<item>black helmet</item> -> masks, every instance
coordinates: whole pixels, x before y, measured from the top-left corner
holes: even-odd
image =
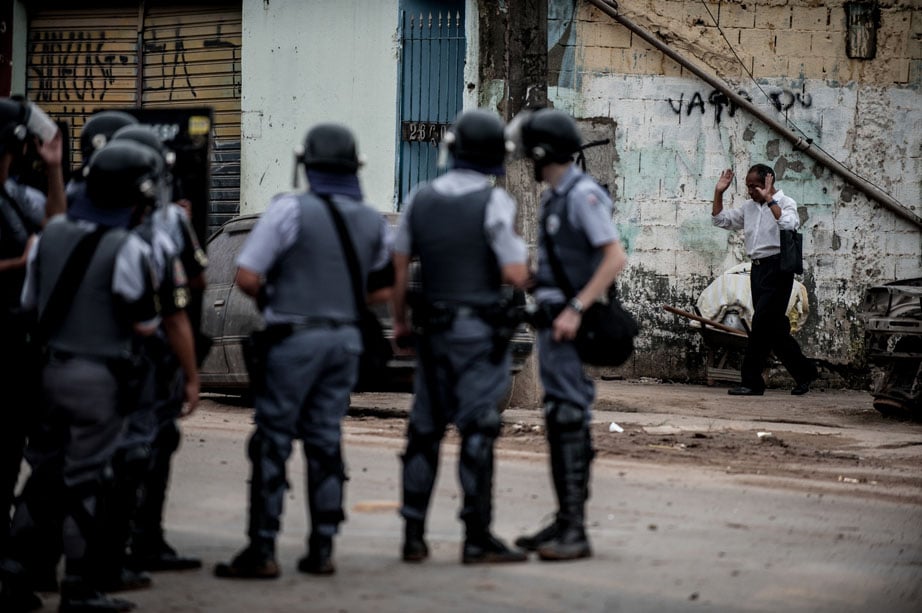
[[[573,155],[581,149],[582,139],[574,119],[565,112],[553,109],[540,109],[530,114],[525,120],[521,127],[521,138],[525,156],[539,164],[554,163],[564,163],[573,159]]]
[[[443,139],[449,151],[455,159],[472,162],[485,167],[502,166],[507,152],[503,121],[496,114],[485,110],[476,109],[460,113]]]
[[[348,128],[335,124],[318,124],[309,130],[305,138],[303,152],[299,152],[298,161],[304,164],[305,168],[337,173],[354,173],[358,170],[360,163],[356,150],[356,143],[352,133]]]
[[[9,98],[4,98],[0,100],[0,153],[5,152],[10,145],[21,142],[26,138],[27,130],[25,126],[26,116],[26,108],[24,104],[18,100]]]
[[[139,124],[138,120],[130,114],[121,111],[107,110],[92,115],[84,124],[81,130],[80,145],[84,166],[88,163],[94,152],[105,146],[119,129],[125,126]]]
[[[149,126],[138,124],[127,125],[117,130],[111,137],[111,141],[128,140],[143,144],[157,151],[161,156],[167,169],[171,168],[175,161],[175,153],[165,145],[153,129]]]
[[[125,139],[111,142],[92,155],[86,170],[87,195],[97,208],[107,209],[132,207],[140,203],[153,205],[159,193],[159,180],[164,170],[163,159],[157,151],[142,144]]]

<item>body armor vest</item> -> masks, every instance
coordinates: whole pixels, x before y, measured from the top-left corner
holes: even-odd
[[[299,226],[296,241],[279,259],[267,275],[268,305],[276,315],[290,323],[304,323],[316,318],[354,324],[358,320],[349,270],[336,228],[325,203],[316,195],[305,193],[299,197]],[[366,279],[372,263],[380,247],[381,219],[379,214],[362,203],[348,198],[335,196],[333,202],[343,216],[356,252],[362,279]]]
[[[555,232],[551,232],[556,253],[566,276],[576,293],[588,283],[601,261],[602,253],[591,244],[584,233],[575,229],[569,221],[568,208],[569,194],[575,185],[586,178],[580,176],[567,191],[559,195],[550,190],[546,192],[542,205],[543,213],[539,229],[539,244],[541,245],[536,280],[536,287],[560,287],[553,273],[547,258],[549,225],[557,226]]]
[[[70,308],[56,329],[49,330],[48,345],[54,349],[78,355],[105,358],[128,357],[132,350],[132,323],[119,308],[118,298],[111,290],[117,254],[129,236],[128,230],[112,229],[103,237],[90,261],[84,277],[71,302]],[[38,305],[40,318],[47,308],[53,290],[59,281],[65,264],[82,238],[92,232],[87,227],[62,219],[56,219],[47,225],[39,244],[38,259]]]
[[[474,305],[490,305],[500,301],[501,276],[496,257],[488,241],[484,228],[485,211],[494,188],[488,187],[469,194],[453,196],[441,194],[428,185],[420,191],[414,199],[409,219],[414,253],[419,256],[423,296],[430,304],[441,302]]]
[[[41,230],[40,226],[36,226],[24,213],[16,200],[15,195],[8,192],[5,187],[0,186],[0,259],[6,259],[17,258],[21,256],[31,235]],[[8,270],[0,273],[0,317],[5,317],[18,310],[25,273],[25,267]]]

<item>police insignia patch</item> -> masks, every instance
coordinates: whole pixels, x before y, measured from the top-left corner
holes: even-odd
[[[182,287],[183,288],[176,288],[174,291],[174,304],[176,308],[182,309],[186,308],[189,302],[189,293],[186,288]]]

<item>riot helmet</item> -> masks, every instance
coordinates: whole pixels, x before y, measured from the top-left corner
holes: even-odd
[[[500,174],[507,150],[503,121],[496,114],[485,110],[478,109],[461,112],[443,138],[443,143],[455,162],[455,167],[474,166],[476,170],[493,171],[500,170],[489,174]]]
[[[525,156],[538,163],[565,163],[572,160],[574,155],[581,149],[582,139],[575,121],[568,113],[554,109],[540,109],[530,114],[525,120],[521,127],[521,139]]]
[[[361,164],[357,151],[355,139],[351,131],[344,126],[330,123],[316,125],[307,132],[303,148],[296,152],[296,161],[304,165],[306,169],[332,173],[349,174],[355,174]]]
[[[78,217],[106,225],[128,227],[138,223],[144,211],[155,203],[160,193],[159,180],[164,171],[164,163],[159,153],[151,147],[126,139],[111,142],[92,155],[86,169],[87,195],[93,210]]]
[[[173,177],[171,172],[176,158],[175,152],[168,148],[150,126],[137,124],[124,126],[116,131],[111,138],[111,142],[126,141],[136,142],[149,147],[157,152],[163,163],[164,171],[158,185],[160,192],[157,205],[165,205],[171,201],[173,196]]]
[[[108,143],[119,129],[129,125],[136,125],[140,122],[131,115],[122,111],[106,110],[92,115],[84,124],[81,130],[80,141],[81,154],[83,158],[83,165],[87,165],[94,152],[98,151]]]

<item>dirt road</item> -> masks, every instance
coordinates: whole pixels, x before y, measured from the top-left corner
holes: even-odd
[[[588,518],[594,558],[562,565],[537,562],[499,567],[465,567],[459,564],[460,530],[455,435],[448,436],[428,525],[432,558],[421,566],[400,563],[399,462],[409,395],[356,395],[345,428],[350,479],[347,492],[348,519],[336,544],[337,574],[330,578],[307,577],[294,571],[306,534],[303,461],[296,453],[289,465],[290,494],[278,548],[284,577],[272,582],[229,582],[211,577],[212,564],[229,558],[244,542],[249,409],[210,400],[186,422],[167,518],[169,538],[184,551],[201,555],[207,563],[203,571],[156,575],[154,589],[127,595],[145,611],[240,612],[263,611],[696,611],[922,611],[922,425],[884,420],[872,408],[869,394],[850,391],[819,391],[797,399],[784,390],[770,390],[764,397],[733,399],[721,388],[634,382],[600,382],[593,430],[599,458],[594,467]],[[495,530],[508,540],[543,523],[553,509],[540,411],[507,409],[497,460]]]

